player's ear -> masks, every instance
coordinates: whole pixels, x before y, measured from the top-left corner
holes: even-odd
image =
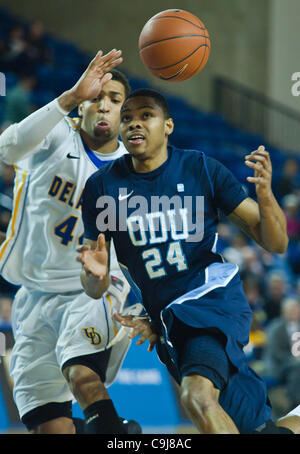
[[[78,112],[79,116],[82,116],[83,114],[83,103],[80,103],[78,106]]]
[[[167,135],[171,135],[174,129],[174,123],[172,118],[170,118],[165,121],[165,131]]]

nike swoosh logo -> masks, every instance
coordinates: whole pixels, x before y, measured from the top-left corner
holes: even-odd
[[[68,153],[67,156],[67,158],[72,159],[80,159],[80,157],[78,156],[74,156],[70,154],[72,153]]]
[[[119,194],[118,199],[120,201],[127,199],[134,191],[133,190],[128,194],[123,195]]]

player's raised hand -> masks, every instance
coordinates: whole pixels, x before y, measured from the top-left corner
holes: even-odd
[[[86,100],[90,100],[97,97],[101,91],[104,84],[110,80],[112,76],[109,71],[124,61],[121,56],[122,52],[123,51],[114,49],[104,55],[100,49],[78,81],[71,89],[61,95],[58,99],[60,105],[64,110],[68,111],[72,110],[82,102]]]
[[[107,276],[108,270],[108,252],[105,243],[105,237],[103,234],[99,234],[97,241],[96,248],[92,249],[89,245],[84,245],[77,250],[79,253],[76,260],[82,263],[83,267],[87,274],[90,274],[95,277],[101,280]]]
[[[125,327],[134,328],[128,336],[131,340],[132,339],[137,336],[141,336],[136,343],[138,345],[142,345],[147,339],[149,342],[148,352],[152,351],[157,341],[158,335],[152,330],[150,322],[146,319],[130,315],[123,316],[119,314],[115,313],[114,318]]]
[[[98,96],[101,91],[103,85],[113,76],[108,72],[123,61],[121,57],[122,51],[114,49],[104,55],[101,50],[97,53],[94,59],[90,63],[88,67],[76,84],[71,90],[79,101],[79,102],[92,99]]]
[[[247,181],[255,184],[256,192],[258,198],[263,197],[269,196],[272,192],[271,186],[272,174],[272,166],[270,156],[268,152],[266,151],[264,146],[260,146],[257,150],[253,151],[250,155],[245,156],[245,164],[254,170],[254,176],[250,177],[247,177]]]

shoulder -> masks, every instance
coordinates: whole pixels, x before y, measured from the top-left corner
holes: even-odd
[[[199,150],[179,148],[172,145],[169,148],[171,149],[172,155],[172,164],[176,166],[183,166],[186,168],[195,168],[195,164],[197,167],[197,164],[202,163],[203,159],[203,152]]]
[[[179,159],[192,159],[190,158],[198,159],[202,159],[203,151],[194,149],[189,149],[181,148],[171,145],[170,147],[172,151],[173,154]]]
[[[208,155],[201,150],[193,149],[187,149],[173,148],[174,153],[178,160],[184,162],[184,164],[199,170],[200,169],[206,173],[210,178],[214,178],[218,173],[227,170],[225,166],[219,161],[213,157]]]
[[[205,154],[203,152],[203,156],[202,158],[209,171],[217,172],[219,170],[226,169],[226,167],[219,161],[213,157]]]
[[[185,149],[179,148],[172,146],[172,149],[175,156],[180,160],[185,160],[194,162],[197,161],[207,165],[209,168],[213,168],[213,169],[219,166],[222,166],[222,164],[214,158],[205,154],[202,150],[194,149]]]

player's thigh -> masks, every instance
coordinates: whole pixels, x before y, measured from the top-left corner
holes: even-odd
[[[226,344],[226,338],[224,334],[217,330],[213,329],[204,329],[194,328],[183,323],[176,317],[170,334],[170,338],[176,350],[177,356],[177,363],[180,374],[180,378],[185,388],[194,389],[196,387],[203,389],[204,396],[208,392],[209,384],[212,384],[210,393],[213,397],[219,394],[212,391],[215,389],[221,391],[227,384],[232,373],[232,367],[225,350]]]

